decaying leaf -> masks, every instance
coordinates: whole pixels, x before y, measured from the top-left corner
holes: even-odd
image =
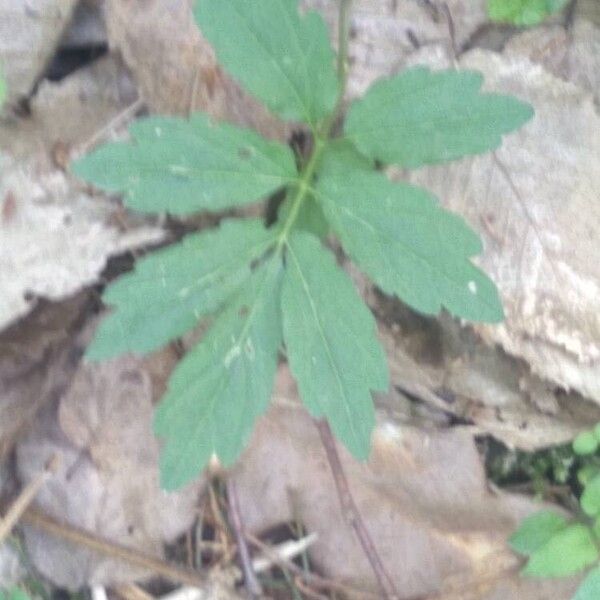
[[[368,463],[358,463],[339,445],[339,450],[358,506],[382,557],[404,599],[441,592],[441,597],[484,600],[514,598],[546,599],[551,589],[557,594],[551,597],[567,597],[574,584],[570,581],[545,587],[518,579],[519,562],[506,547],[505,540],[520,518],[539,507],[527,499],[488,491],[484,471],[471,433],[464,429],[416,429],[406,424],[398,426],[390,418],[381,420],[374,434],[372,454]],[[318,533],[320,539],[311,551],[311,557],[324,573],[359,589],[377,589],[370,567],[340,508],[330,471],[314,424],[297,404],[297,391],[285,367],[279,374],[275,405],[259,423],[251,443],[235,473],[245,524],[251,530],[262,530],[290,520],[300,520],[309,531]]]
[[[109,201],[83,193],[60,171],[39,173],[34,164],[15,163],[5,157],[2,163],[2,177],[0,181],[0,202],[15,204],[0,219],[0,279],[2,290],[0,297],[0,329],[29,311],[30,305],[27,298],[39,296],[50,299],[65,298],[95,281],[110,255],[120,253],[130,248],[160,241],[164,233],[156,227],[144,226],[124,232],[110,222],[110,216],[114,209]]]
[[[77,334],[86,319],[90,306],[90,298],[88,292],[82,292],[62,302],[56,303],[41,302],[28,317],[0,332],[0,463],[5,461],[18,435],[26,429],[40,408],[60,396],[67,387],[76,368],[79,357],[72,352],[72,336]]]
[[[533,62],[543,65],[548,71],[558,77],[574,83],[600,98],[600,17],[598,24],[583,18],[576,18],[569,31],[557,26],[535,28],[524,32],[510,40],[505,49],[505,55],[514,55],[527,57]]]
[[[152,111],[157,113],[187,115],[193,110],[201,110],[209,113],[212,117],[255,129],[267,137],[285,139],[288,130],[257,101],[245,94],[217,65],[212,49],[199,32],[192,14],[192,0],[173,2],[169,0],[134,0],[128,3],[117,0],[106,0],[105,11],[108,36],[110,46],[121,53],[126,63],[130,68],[138,85],[142,96]]]
[[[527,59],[513,56],[505,58],[492,52],[472,51],[461,57],[461,66],[482,71],[488,88],[516,95],[530,102],[536,109],[536,117],[494,154],[463,161],[454,165],[411,172],[410,179],[434,191],[446,206],[464,216],[483,236],[485,251],[480,264],[499,286],[507,318],[503,326],[480,328],[490,342],[500,343],[508,352],[526,360],[537,375],[567,389],[573,389],[600,403],[600,380],[597,375],[600,363],[600,247],[597,242],[600,228],[600,174],[598,170],[600,151],[600,117],[592,95],[573,84],[560,80]],[[430,53],[429,59],[440,65],[440,58]]]
[[[152,432],[153,403],[164,392],[164,382],[177,359],[174,353],[167,349],[143,361],[127,357],[100,364],[81,364],[68,390],[59,401],[41,412],[30,433],[20,442],[17,451],[19,476],[24,483],[36,476],[53,454],[59,458],[59,470],[36,497],[39,506],[54,517],[96,533],[111,540],[161,557],[163,542],[172,541],[189,527],[194,519],[199,482],[171,495],[160,490],[158,467],[158,443]],[[35,529],[27,529],[26,540],[30,554],[37,568],[56,584],[72,589],[91,584],[114,584],[135,580],[144,574],[121,561],[109,560],[80,547],[75,548]],[[90,336],[88,331],[85,336],[86,343]]]
[[[77,1],[73,0],[0,0],[0,61],[8,83],[9,101],[17,99],[28,95],[50,59],[55,48],[58,43],[65,28],[68,24]]]

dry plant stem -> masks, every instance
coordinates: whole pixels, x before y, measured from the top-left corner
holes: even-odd
[[[4,517],[0,519],[0,545],[10,533],[15,525],[17,524],[41,488],[52,475],[55,469],[57,459],[53,458],[48,464],[44,471],[26,485],[9,509]]]
[[[328,600],[328,597],[325,596],[316,592],[307,586],[307,582],[303,581],[301,577],[295,577],[294,583],[300,592],[305,596],[313,600]]]
[[[247,544],[239,505],[239,501],[235,484],[230,476],[226,481],[226,487],[231,521],[236,539],[245,583],[248,593],[251,598],[259,598],[262,594],[262,589],[254,571]]]
[[[62,523],[36,509],[28,508],[22,515],[23,522],[76,545],[79,545],[111,558],[121,560],[133,566],[147,570],[177,583],[203,587],[209,585],[208,579],[200,574],[168,563],[159,558],[147,555],[141,552],[105,539],[92,533],[69,524]]]
[[[246,532],[247,539],[267,557],[271,559],[272,562],[293,573],[295,577],[300,579],[321,589],[326,589],[348,595],[352,597],[371,598],[379,598],[379,595],[368,591],[362,590],[331,580],[322,577],[309,572],[305,571],[296,564],[287,558],[280,556],[274,548],[266,544],[251,534]]]
[[[315,423],[320,435],[334,479],[336,488],[345,519],[353,528],[358,538],[362,548],[370,564],[385,598],[389,600],[398,600],[399,595],[391,578],[383,564],[354,500],[340,459],[331,429],[326,421],[314,419]]]
[[[103,140],[114,130],[123,124],[131,120],[135,115],[144,106],[144,102],[140,97],[113,118],[105,125],[97,131],[87,140],[78,146],[71,157],[73,159],[79,158],[86,154],[92,147]]]

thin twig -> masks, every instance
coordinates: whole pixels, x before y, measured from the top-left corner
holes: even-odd
[[[0,519],[0,544],[4,541],[21,518],[42,487],[55,471],[57,464],[57,458],[53,457],[42,472],[26,485],[9,509],[4,517]]]
[[[226,487],[229,506],[229,512],[231,519],[231,524],[233,528],[238,548],[241,565],[244,576],[245,583],[249,596],[253,598],[259,598],[262,594],[262,589],[253,568],[245,536],[245,532],[240,510],[238,497],[235,483],[230,476],[226,481]]]
[[[144,105],[144,101],[139,98],[114,117],[105,125],[93,133],[91,137],[77,147],[73,153],[72,158],[75,159],[80,157],[87,153],[90,149],[105,138],[110,133],[124,123],[128,122]]]
[[[304,570],[287,558],[280,555],[276,549],[263,542],[247,531],[246,538],[266,556],[281,567],[289,571],[299,578],[319,588],[335,591],[346,594],[352,597],[360,596],[365,597],[379,598],[378,594],[352,587],[336,581],[330,580],[310,572]]]
[[[334,438],[328,423],[323,420],[314,419],[315,423],[320,435],[332,473],[340,502],[345,518],[354,530],[373,571],[385,598],[392,600],[397,600],[399,596],[394,583],[383,564],[354,500],[338,453]]]
[[[312,533],[298,540],[289,540],[272,548],[273,552],[277,553],[279,557],[289,560],[301,554],[304,556],[308,548],[318,540],[318,534]],[[259,557],[252,560],[252,565],[255,573],[260,573],[269,570],[275,564],[272,558],[265,556]]]
[[[442,11],[444,12],[447,23],[448,30],[450,41],[453,60],[455,64],[458,58],[458,49],[456,41],[456,33],[454,21],[451,11],[446,1],[441,3]]]
[[[294,583],[297,587],[299,591],[307,597],[313,600],[328,600],[326,596],[320,594],[309,588],[307,584],[301,577],[297,576],[294,581]]]
[[[83,546],[98,553],[114,559],[118,559],[135,566],[166,578],[174,582],[202,587],[210,585],[208,578],[200,574],[169,563],[159,558],[148,555],[139,551],[105,539],[93,533],[66,523],[61,523],[48,515],[36,509],[28,508],[22,515],[23,522],[76,545]]]

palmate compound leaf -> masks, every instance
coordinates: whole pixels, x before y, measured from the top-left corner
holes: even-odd
[[[494,149],[501,144],[501,136],[518,128],[533,116],[533,110],[529,105],[509,96],[479,92],[484,79],[478,72],[448,70],[433,72],[423,66],[404,71],[399,75],[375,83],[364,96],[350,107],[345,127],[346,136],[364,155],[388,164],[397,164],[409,168],[448,161]]]
[[[333,255],[323,247],[318,239],[309,233],[297,231],[293,233],[288,243],[286,268],[282,293],[282,309],[284,337],[289,365],[297,381],[302,401],[312,415],[317,418],[326,417],[337,437],[357,459],[366,459],[369,453],[371,435],[375,420],[371,391],[386,391],[389,385],[386,357],[377,339],[375,320],[358,295],[350,279],[335,263]]]
[[[74,174],[106,191],[124,194],[124,203],[131,209],[148,213],[167,212],[174,214],[186,214],[205,210],[216,211],[256,201],[297,178],[294,156],[290,148],[280,143],[268,141],[253,131],[236,127],[225,123],[213,123],[207,115],[198,112],[189,119],[170,117],[153,117],[139,120],[130,126],[131,141],[107,144],[79,160],[71,167]]]
[[[250,275],[250,263],[261,256],[274,241],[274,232],[265,228],[259,219],[225,221],[218,229],[187,236],[180,243],[158,251],[137,262],[133,272],[123,276],[107,288],[103,296],[104,303],[116,309],[102,321],[86,354],[89,359],[100,360],[128,352],[143,354],[159,348],[194,327],[200,318],[217,310]]]
[[[433,197],[422,189],[405,184],[391,182],[382,174],[372,170],[371,166],[346,141],[332,145],[324,157],[315,193],[331,226],[348,254],[386,293],[395,294],[412,307],[422,313],[435,315],[444,307],[455,315],[474,321],[497,322],[503,320],[503,310],[494,284],[484,273],[472,264],[470,258],[482,251],[478,237],[460,217],[442,209]]]
[[[327,28],[319,14],[310,11],[300,17],[297,0],[196,0],[194,12],[198,25],[215,50],[219,61],[229,73],[273,111],[285,119],[304,122],[313,126],[332,112],[338,96],[338,85],[334,65],[334,54],[330,45]]]
[[[166,441],[161,456],[161,485],[168,490],[177,489],[197,476],[214,453],[224,466],[229,466],[236,460],[247,441],[255,421],[265,410],[270,398],[277,361],[278,350],[281,343],[280,288],[283,268],[280,259],[275,256],[256,269],[240,292],[217,318],[201,342],[184,357],[175,370],[168,384],[168,389],[157,410],[155,417],[155,433]]]

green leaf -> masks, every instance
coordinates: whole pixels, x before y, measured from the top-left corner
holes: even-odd
[[[585,486],[595,477],[600,473],[600,469],[597,465],[587,464],[579,469],[577,473],[577,479],[581,485]]]
[[[185,237],[180,243],[156,252],[137,262],[134,271],[122,277],[108,287],[103,296],[104,303],[117,308],[102,321],[86,354],[89,360],[101,360],[127,352],[142,354],[155,350],[193,328],[200,318],[217,310],[240,286],[250,274],[250,262],[261,256],[274,241],[274,232],[265,228],[260,220],[228,220],[217,229]]]
[[[320,15],[310,10],[300,18],[296,0],[198,0],[195,7],[196,20],[205,36],[214,47],[218,59],[225,69],[251,93],[264,102],[270,109],[286,119],[304,122],[313,126],[332,112],[336,103],[338,88],[337,78],[334,67],[334,55],[329,42],[328,31]]]
[[[592,517],[596,516],[600,514],[600,475],[597,475],[586,484],[580,499],[581,507],[586,514]]]
[[[599,423],[594,427],[593,432],[595,436],[599,441],[600,443],[600,423]]]
[[[374,318],[357,293],[350,279],[335,263],[333,255],[312,235],[298,231],[291,234],[287,250],[287,265],[282,294],[283,330],[289,365],[297,381],[303,403],[315,418],[326,417],[338,439],[359,459],[365,459],[369,456],[371,435],[375,420],[371,391],[385,391],[389,386],[386,358],[376,336],[376,326]]]
[[[547,543],[532,553],[523,574],[534,577],[563,577],[579,572],[598,560],[598,550],[594,542],[589,528],[581,524],[575,524],[557,532]]]
[[[389,181],[383,174],[372,171],[369,164],[361,159],[348,144],[333,146],[324,158],[315,193],[334,231],[340,239],[345,249],[356,262],[386,293],[395,294],[415,309],[426,314],[437,314],[443,306],[456,315],[475,321],[497,322],[503,320],[503,311],[495,286],[488,277],[471,263],[470,257],[482,251],[480,240],[461,218],[440,208],[436,200],[423,189]]]
[[[576,454],[583,455],[593,454],[598,449],[599,441],[593,431],[584,431],[577,436],[573,442],[573,449]]]
[[[600,597],[600,567],[597,567],[589,572],[581,584],[572,600],[598,600]]]
[[[175,370],[168,384],[168,390],[155,414],[155,431],[165,442],[160,462],[162,486],[168,490],[177,489],[197,476],[214,453],[225,467],[233,464],[246,444],[255,421],[266,409],[270,398],[282,334],[279,303],[282,266],[276,257],[261,266],[252,274],[244,288],[217,319],[202,341],[184,357]]]
[[[154,117],[140,120],[130,127],[131,141],[107,144],[76,162],[72,168],[75,175],[109,192],[124,193],[124,202],[128,207],[141,212],[168,212],[174,214],[186,214],[204,210],[216,211],[256,201],[297,178],[294,156],[290,148],[282,144],[267,141],[255,132],[230,125],[213,123],[205,114],[197,113],[189,120],[172,117]]]
[[[377,81],[361,100],[356,101],[350,108],[345,127],[346,135],[365,155],[389,164],[397,164],[411,168],[448,161],[494,149],[501,145],[502,135],[517,129],[532,117],[533,111],[529,105],[509,96],[479,92],[484,78],[479,72],[449,70],[433,72],[423,67],[417,67],[391,78]]]
[[[562,516],[550,511],[540,511],[528,517],[522,521],[518,530],[509,538],[509,544],[514,551],[520,554],[527,555],[531,554],[546,544],[557,533],[568,526],[567,520]]]
[[[566,6],[568,0],[488,0],[488,14],[492,20],[500,22],[506,22],[522,26],[532,26],[540,23],[547,17],[559,11]]]

